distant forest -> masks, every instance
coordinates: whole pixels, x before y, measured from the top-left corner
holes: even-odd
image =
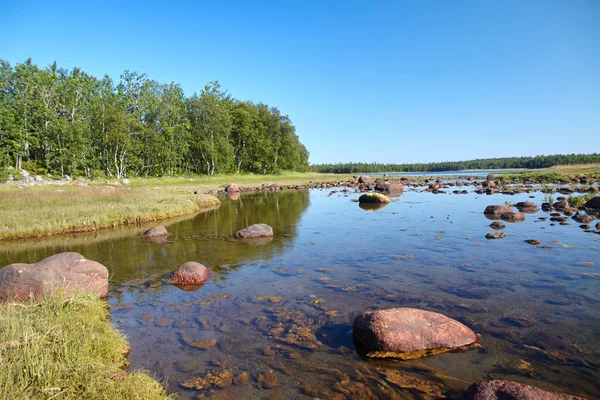
[[[594,153],[592,154],[540,155],[533,157],[516,157],[500,158],[478,159],[466,161],[454,161],[427,163],[393,164],[373,163],[345,163],[312,165],[311,170],[315,172],[328,173],[364,173],[387,172],[432,172],[466,170],[475,169],[498,169],[535,168],[546,168],[558,165],[565,165],[595,163],[600,163],[600,154]]]
[[[0,59],[0,167],[22,168],[38,174],[50,173],[92,177],[109,176],[120,178],[127,176],[165,176],[191,172],[212,175],[216,173],[249,172],[264,174],[285,170],[308,171],[308,152],[297,136],[290,118],[275,107],[232,98],[217,82],[209,82],[201,92],[187,97],[177,83],[159,83],[140,73],[125,71],[116,84],[108,75],[98,79],[77,68],[70,70],[58,67],[55,63],[41,70],[29,59],[13,66]]]

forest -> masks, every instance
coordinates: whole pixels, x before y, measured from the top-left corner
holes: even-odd
[[[590,154],[540,155],[532,157],[517,157],[497,158],[479,159],[464,161],[450,161],[427,163],[388,164],[382,163],[362,163],[358,162],[346,163],[312,165],[311,170],[315,172],[328,173],[365,173],[388,172],[434,172],[478,169],[482,170],[489,169],[524,169],[546,168],[558,165],[566,165],[581,164],[600,163],[600,154],[596,153]]]
[[[207,174],[245,172],[264,174],[282,171],[307,171],[309,153],[299,139],[290,118],[275,107],[235,99],[215,81],[207,84],[200,92],[187,97],[180,85],[173,83],[160,83],[150,79],[143,73],[125,71],[116,84],[108,75],[98,79],[77,68],[71,69],[59,68],[55,63],[43,69],[36,66],[30,59],[13,65],[0,59],[0,168],[25,169],[32,173],[89,177],[166,176],[189,173]]]

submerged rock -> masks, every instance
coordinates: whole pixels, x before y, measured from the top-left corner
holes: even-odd
[[[273,230],[268,224],[258,223],[260,224],[255,224],[247,227],[235,233],[234,237],[238,239],[260,238],[265,237],[273,237]]]
[[[493,380],[488,382],[481,382],[473,384],[468,390],[465,397],[468,400],[499,400],[503,399],[518,400],[586,400],[581,397],[547,391],[527,385],[511,381],[497,380]]]
[[[446,352],[456,349],[464,348],[475,343],[478,339],[474,332],[461,323],[438,313],[410,308],[395,308],[383,310],[367,312],[360,315],[355,319],[352,330],[354,336],[366,349],[366,356],[377,358],[387,358],[412,359]]]
[[[152,237],[167,236],[168,232],[164,226],[158,226],[148,229],[142,234],[146,237]]]
[[[366,193],[362,195],[358,198],[359,203],[389,203],[391,202],[389,198],[388,199],[385,195],[378,193]]]
[[[0,301],[14,300],[23,301],[30,299],[38,300],[59,291],[63,291],[68,294],[87,292],[103,297],[108,296],[108,271],[105,266],[95,261],[87,260],[83,255],[73,252],[66,252],[51,256],[33,264],[11,264],[0,269]]]
[[[204,283],[208,279],[209,273],[208,269],[203,265],[197,262],[186,262],[180,266],[170,274],[167,280],[172,284],[187,285],[198,285]]]

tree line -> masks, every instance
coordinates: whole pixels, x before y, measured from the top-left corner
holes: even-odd
[[[249,172],[263,174],[286,170],[307,171],[309,153],[296,134],[290,118],[275,107],[235,99],[216,82],[209,82],[201,92],[186,97],[180,85],[173,83],[164,84],[150,79],[143,73],[125,71],[117,84],[107,75],[100,79],[90,75],[79,68],[70,69],[58,68],[55,63],[43,69],[39,68],[29,59],[13,66],[5,60],[0,60],[0,167],[30,169],[39,174],[46,173],[92,177],[159,176],[193,173],[213,174],[218,173]]]
[[[350,163],[324,164],[312,165],[311,170],[315,172],[328,173],[364,173],[387,172],[431,172],[452,171],[476,169],[512,169],[523,168],[527,169],[546,168],[558,165],[564,165],[600,163],[600,154],[596,153],[590,154],[540,155],[532,157],[519,157],[497,158],[479,159],[464,161],[451,161],[427,163],[414,163],[396,164],[374,163],[360,163],[356,162]]]

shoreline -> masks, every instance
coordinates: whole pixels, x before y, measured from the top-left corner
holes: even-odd
[[[62,182],[58,181],[19,189],[18,183],[0,185],[0,218],[4,225],[0,233],[0,241],[5,242],[59,235],[92,232],[108,228],[139,225],[210,211],[219,207],[221,202],[214,194],[223,194],[223,187],[229,183],[237,183],[243,192],[250,192],[295,189],[328,188],[352,185],[354,174],[289,173],[280,175],[234,175],[163,178],[132,178],[126,186],[116,182],[111,187],[106,181],[83,183],[79,181]],[[509,185],[511,180],[523,184],[527,180],[537,183],[563,184],[567,181],[577,183],[584,176],[595,179],[600,178],[600,168],[594,167],[529,170],[511,174],[500,174],[494,178]],[[372,176],[379,179],[415,184],[436,178],[431,176],[389,176]],[[466,180],[471,183],[485,177],[449,176],[438,176],[449,181]]]

